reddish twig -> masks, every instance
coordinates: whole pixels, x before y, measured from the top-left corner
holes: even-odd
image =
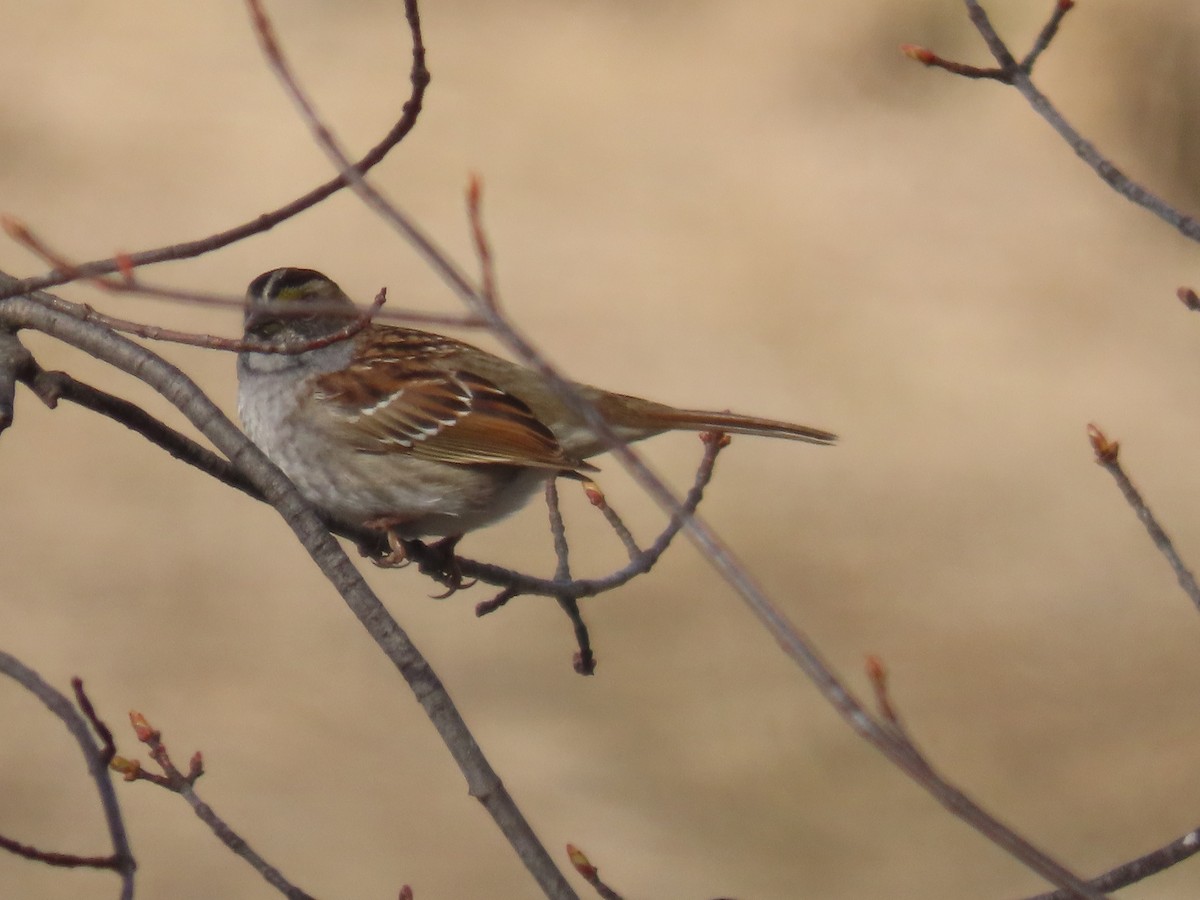
[[[1021,70],[1027,74],[1031,72],[1037,60],[1053,41],[1066,14],[1074,8],[1075,4],[1074,0],[1056,0],[1055,6],[1049,18],[1039,33],[1030,49],[1020,63]]]
[[[602,881],[599,876],[597,867],[592,864],[587,856],[575,845],[568,843],[565,848],[569,859],[575,869],[596,891],[601,900],[623,900],[622,896]]]
[[[1011,73],[1003,69],[994,67],[980,67],[949,60],[938,55],[931,50],[922,46],[913,44],[904,44],[899,48],[906,56],[927,66],[941,69],[966,78],[994,80],[1004,83],[1011,83]]]
[[[1099,465],[1112,476],[1125,499],[1133,509],[1157,548],[1167,560],[1176,576],[1177,582],[1196,607],[1200,610],[1200,588],[1193,573],[1184,562],[1176,550],[1173,543],[1146,504],[1140,493],[1125,473],[1119,459],[1119,442],[1111,441],[1095,424],[1088,424],[1087,429],[1088,437]]]
[[[481,270],[480,295],[492,310],[498,310],[499,306],[493,258],[482,218],[482,181],[478,175],[472,175],[468,185],[467,196],[468,217],[474,246]]]
[[[66,868],[83,868],[106,869],[119,871],[123,864],[121,858],[115,854],[106,856],[84,856],[54,851],[41,850],[0,835],[0,849],[29,860],[43,863],[50,866]]]
[[[77,706],[83,714],[94,732],[101,739],[100,758],[107,764],[112,759],[116,751],[114,738],[111,730],[103,720],[99,718],[92,703],[85,690],[82,679],[78,677],[72,677],[71,683]]]

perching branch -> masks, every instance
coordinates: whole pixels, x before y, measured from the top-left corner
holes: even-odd
[[[453,756],[468,783],[469,792],[483,804],[549,897],[573,898],[575,894],[536,837],[489,763],[429,664],[365,582],[317,516],[286,477],[221,412],[186,375],[156,355],[116,333],[50,308],[34,298],[13,297],[0,301],[0,329],[11,331],[23,328],[39,330],[143,381],[173,403],[214,446],[272,503],[366,629],[404,677]]]
[[[708,562],[738,594],[781,647],[858,734],[871,743],[954,814],[972,825],[1016,858],[1048,880],[1085,898],[1099,897],[1081,879],[995,819],[953,786],[924,767],[914,765],[910,748],[864,708],[860,701],[845,687],[808,638],[791,623],[719,537],[695,515],[684,510],[682,502],[630,447],[620,440],[600,414],[521,332],[515,327],[410,218],[355,170],[303,88],[299,85],[276,40],[260,0],[247,0],[263,51],[316,142],[357,196],[410,244],[457,295],[469,312],[485,321],[494,334],[525,364],[539,373],[560,399],[582,418],[639,485],[670,517],[681,516],[683,527]]]

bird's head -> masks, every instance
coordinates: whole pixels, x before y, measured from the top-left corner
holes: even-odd
[[[303,268],[285,267],[265,272],[253,280],[247,290],[244,322],[245,338],[271,341],[293,339],[311,340],[341,329],[356,318],[358,312],[351,300],[334,281],[318,271]]]

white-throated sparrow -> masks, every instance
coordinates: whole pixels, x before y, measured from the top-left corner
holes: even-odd
[[[515,511],[552,475],[594,468],[584,460],[606,449],[581,418],[558,398],[535,371],[451,338],[413,329],[372,323],[349,339],[292,355],[244,352],[238,358],[239,414],[248,435],[293,481],[310,503],[345,521],[386,530],[391,537],[456,536],[491,523]],[[344,328],[359,312],[334,281],[310,269],[280,268],[261,274],[248,286],[245,337],[280,342],[308,342]],[[814,428],[730,413],[684,410],[587,386],[578,386],[622,439],[633,442],[668,430],[721,431],[779,437],[821,444],[833,443],[835,435]]]

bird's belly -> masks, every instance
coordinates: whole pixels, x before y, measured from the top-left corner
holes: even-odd
[[[326,513],[354,525],[386,519],[402,537],[456,535],[488,525],[516,511],[543,485],[550,472],[506,465],[459,465],[422,459],[406,453],[375,454],[353,451],[330,453],[330,438],[285,411],[295,410],[295,400],[281,393],[297,390],[296,383],[280,378],[268,390],[263,382],[252,398],[243,393],[239,398],[239,413],[248,436],[285,472],[308,501]]]

